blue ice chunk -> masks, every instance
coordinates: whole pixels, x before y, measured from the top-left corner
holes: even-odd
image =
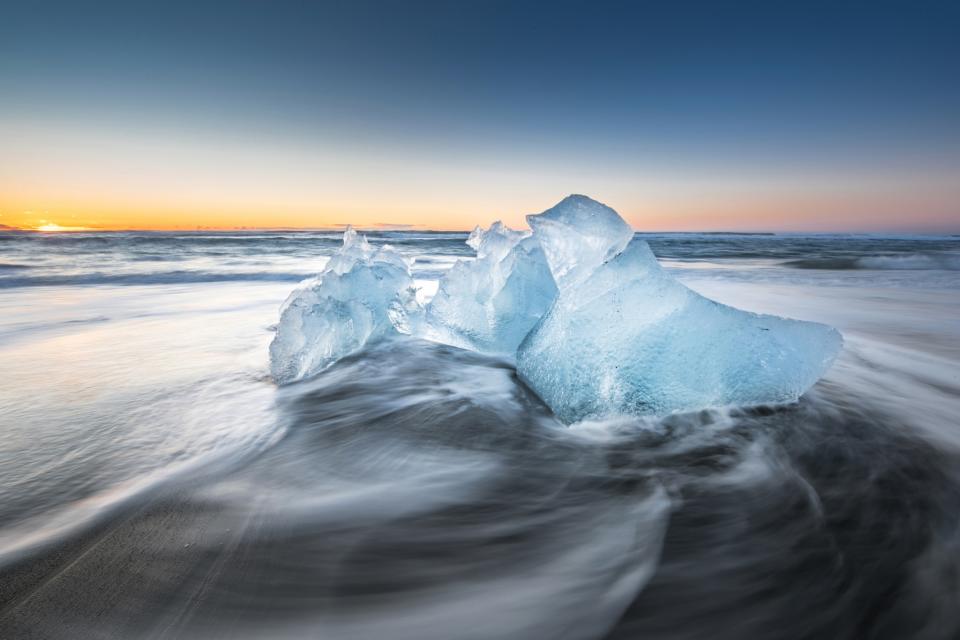
[[[344,235],[342,248],[333,256],[318,276],[303,283],[290,295],[282,307],[276,334],[270,346],[270,362],[272,377],[279,383],[289,383],[318,373],[346,355],[359,351],[370,342],[399,333],[409,333],[411,318],[415,319],[418,311],[408,263],[398,252],[386,245],[378,249],[371,246],[366,239],[348,227]]]
[[[544,213],[527,217],[560,289],[554,303],[517,349],[517,366],[520,376],[564,422],[615,415],[661,414],[724,405],[752,405],[795,401],[827,371],[843,345],[839,332],[825,325],[745,312],[710,300],[687,288],[662,269],[646,242],[629,238],[623,227],[629,228],[612,209],[583,196],[572,196]]]
[[[424,336],[430,339],[481,352],[513,356],[519,344],[552,303],[557,291],[543,252],[538,243],[529,233],[511,230],[498,221],[487,230],[477,227],[466,241],[478,253],[474,261],[458,261],[439,282],[437,293],[426,307]]]
[[[613,209],[582,195],[571,195],[552,208],[538,215],[527,216],[527,220],[548,261],[554,280],[561,289],[573,286],[590,276],[593,271],[623,250],[634,236],[634,231]]]

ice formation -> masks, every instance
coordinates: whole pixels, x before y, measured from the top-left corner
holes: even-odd
[[[409,333],[411,318],[417,311],[409,265],[400,254],[387,245],[376,249],[350,227],[344,232],[343,245],[317,277],[305,282],[290,295],[282,307],[276,334],[270,346],[271,373],[278,383],[291,382],[319,372],[343,357],[360,350],[371,341],[400,332]]]
[[[522,379],[566,422],[618,414],[661,414],[721,405],[745,405],[794,401],[828,369],[843,343],[840,334],[829,326],[746,312],[709,300],[688,289],[663,270],[645,241],[632,240],[632,230],[613,210],[584,196],[570,196],[544,213],[527,217],[535,239],[540,243],[559,288],[557,299],[517,350],[517,369]]]
[[[350,228],[344,235],[344,245],[319,276],[303,285],[286,301],[270,352],[272,374],[280,384],[312,375],[377,339],[403,332],[477,351],[516,357],[518,375],[566,422],[623,414],[660,414],[723,405],[748,405],[794,401],[825,373],[842,346],[841,334],[828,326],[747,312],[714,302],[688,289],[662,269],[646,242],[634,238],[632,228],[612,209],[587,197],[574,195],[541,214],[526,217],[533,233],[513,231],[497,221],[487,231],[477,228],[467,241],[477,252],[477,260],[457,263],[440,281],[436,295],[425,310],[416,304],[409,266],[397,252],[386,246],[376,250]]]
[[[477,251],[476,261],[458,261],[439,282],[437,293],[426,308],[425,337],[476,351],[513,356],[519,344],[550,306],[557,294],[557,289],[543,253],[537,241],[527,233],[511,230],[498,221],[485,231],[478,226],[466,242]]]

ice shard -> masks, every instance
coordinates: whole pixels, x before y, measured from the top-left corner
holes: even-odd
[[[344,234],[343,245],[317,277],[305,282],[292,293],[282,307],[276,334],[270,346],[270,361],[272,377],[279,383],[288,383],[317,373],[343,357],[359,350],[372,341],[401,332],[409,332],[410,319],[416,316],[417,309],[409,266],[403,256],[387,245],[376,249],[349,226]]]
[[[529,233],[511,230],[498,221],[487,230],[477,227],[466,242],[477,251],[476,261],[458,261],[439,282],[437,293],[427,306],[425,316],[425,337],[475,351],[513,356],[519,344],[552,303],[558,291],[540,245]]]
[[[843,345],[839,332],[826,325],[746,312],[718,303],[693,292],[662,269],[646,242],[633,238],[629,227],[614,210],[584,196],[570,196],[542,214],[527,216],[534,236],[541,246],[559,290],[553,304],[520,345],[517,354],[518,375],[566,422],[624,414],[661,414],[724,405],[751,405],[794,401],[826,372]]]

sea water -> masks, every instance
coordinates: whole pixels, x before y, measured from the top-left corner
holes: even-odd
[[[301,279],[315,275],[340,244],[340,232],[12,233],[0,236],[0,565],[0,637],[87,638],[801,638],[951,638],[960,633],[960,336],[960,237],[642,234],[657,256],[683,283],[713,299],[745,309],[826,323],[842,330],[846,345],[834,368],[795,405],[711,410],[659,418],[561,424],[521,382],[508,361],[417,340],[383,341],[304,382],[278,389],[269,376],[267,351],[283,300]],[[430,299],[443,272],[473,254],[461,233],[374,231],[367,234],[373,244],[390,243],[411,260],[420,301]]]

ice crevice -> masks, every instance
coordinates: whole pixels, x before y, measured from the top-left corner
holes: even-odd
[[[350,228],[344,235],[344,245],[317,277],[302,284],[286,301],[270,351],[272,376],[281,384],[312,375],[375,340],[403,333],[514,359],[519,376],[565,423],[617,415],[657,415],[724,405],[752,405],[795,401],[827,371],[843,345],[840,333],[825,325],[748,312],[712,301],[690,290],[663,269],[649,247],[613,209],[582,195],[572,195],[540,214],[526,216],[531,232],[512,230],[497,221],[487,231],[478,227],[466,241],[478,253],[475,260],[458,262],[440,279],[436,296],[425,306],[417,305],[408,261],[387,245],[376,250]]]

